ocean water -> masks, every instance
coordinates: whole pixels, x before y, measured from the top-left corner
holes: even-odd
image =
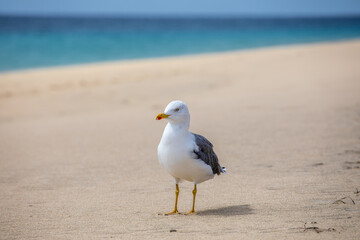
[[[80,18],[10,17],[0,16],[0,71],[4,71],[51,66],[118,60],[171,56],[226,51],[269,46],[341,40],[360,37],[360,17],[326,18]]]

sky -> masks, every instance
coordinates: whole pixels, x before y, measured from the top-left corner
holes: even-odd
[[[99,15],[103,16],[110,15],[114,16],[119,15],[161,15],[172,16],[176,15],[235,16],[306,16],[319,15],[323,16],[330,15],[360,15],[360,0],[0,0],[0,14],[35,15]]]

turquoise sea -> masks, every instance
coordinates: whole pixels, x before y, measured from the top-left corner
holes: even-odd
[[[106,61],[158,57],[226,51],[269,46],[306,43],[326,41],[335,41],[360,37],[360,17],[316,18],[192,18],[188,17],[180,18],[123,17],[113,18],[35,17],[18,17],[0,16],[0,71],[5,71],[40,67]]]

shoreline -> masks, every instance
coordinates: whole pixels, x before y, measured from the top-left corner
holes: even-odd
[[[288,52],[295,54],[299,51],[309,51],[309,49],[329,48],[334,48],[344,45],[359,45],[360,39],[356,39],[358,40],[334,42],[296,45],[283,45],[275,47],[270,47],[215,53],[158,58],[140,59],[124,61],[116,61],[60,66],[22,70],[12,72],[0,73],[0,99],[4,99],[11,98],[18,95],[23,96],[28,96],[59,91],[63,91],[67,89],[88,87],[107,86],[124,82],[138,81],[142,81],[146,74],[151,78],[157,75],[164,77],[161,75],[173,75],[172,72],[176,73],[179,68],[187,67],[193,63],[203,62],[203,64],[212,63],[216,61],[228,61],[242,59],[257,57],[262,56],[281,55]],[[131,74],[138,68],[145,70],[144,74],[139,73]],[[120,77],[124,73],[131,73],[126,77]],[[169,69],[162,69],[165,65]],[[29,77],[31,81],[26,80]],[[179,67],[175,66],[179,64]]]
[[[114,60],[94,62],[73,63],[61,65],[46,66],[25,68],[21,69],[8,70],[0,71],[0,76],[2,75],[26,72],[40,71],[53,69],[56,70],[56,69],[93,66],[102,65],[125,64],[131,63],[142,62],[168,60],[179,58],[182,59],[202,57],[207,57],[205,56],[213,57],[219,55],[237,54],[239,53],[253,51],[260,51],[272,49],[278,49],[298,47],[305,46],[342,43],[360,41],[360,37],[355,37],[353,38],[332,40],[300,43],[293,43],[277,45],[238,49],[230,50],[226,51],[212,52],[198,53],[178,55],[174,55],[155,57],[150,57],[130,59]]]

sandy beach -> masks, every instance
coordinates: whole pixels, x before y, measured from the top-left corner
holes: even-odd
[[[267,48],[216,54],[104,63],[0,73],[0,239],[360,239],[360,40],[340,42]],[[174,203],[174,180],[158,163],[156,150],[166,122],[154,120],[169,102],[176,99],[184,100],[188,105],[191,115],[191,131],[204,135],[213,143],[221,163],[229,172],[199,185],[196,206],[197,216],[163,216],[157,214],[171,211]],[[180,185],[179,210],[184,213],[191,209],[193,183],[185,182]]]

